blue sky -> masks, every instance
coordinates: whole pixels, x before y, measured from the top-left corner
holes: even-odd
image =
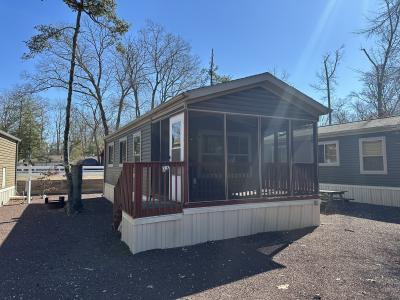
[[[220,72],[237,78],[274,69],[285,70],[290,74],[289,82],[297,88],[318,100],[322,97],[309,86],[316,80],[315,73],[320,69],[322,57],[326,52],[345,45],[345,54],[338,73],[338,81],[337,96],[342,97],[359,88],[358,75],[356,71],[368,68],[368,63],[359,49],[367,44],[363,37],[353,33],[366,25],[365,17],[376,9],[376,1],[370,0],[302,0],[240,0],[205,0],[201,1],[169,0],[148,0],[144,1],[118,0],[118,14],[132,25],[132,31],[142,27],[146,19],[162,24],[169,31],[182,37],[191,43],[194,54],[199,56],[204,66],[208,64],[211,47],[214,48],[216,61]],[[22,83],[21,75],[23,71],[34,71],[34,61],[24,61],[20,59],[26,49],[23,42],[36,32],[33,27],[37,24],[73,22],[73,15],[60,0],[14,0],[0,2],[0,31],[2,39],[0,50],[0,90],[9,88],[18,83]],[[50,98],[57,94],[49,93]]]

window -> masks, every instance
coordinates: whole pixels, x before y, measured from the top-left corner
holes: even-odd
[[[339,156],[339,142],[337,141],[325,141],[319,143],[318,148],[319,153],[318,154],[319,165],[322,166],[338,166],[340,165]]]
[[[119,165],[122,166],[123,162],[127,161],[127,139],[125,138],[119,140]]]
[[[171,146],[172,161],[181,161],[181,121],[177,121],[179,122],[172,123],[171,128],[172,131],[171,136],[172,148]]]
[[[2,170],[2,181],[1,188],[5,188],[6,186],[6,167],[3,167]]]
[[[133,134],[133,161],[136,162],[140,162],[141,160],[141,134],[140,132]]]
[[[288,121],[284,120],[271,119],[263,118],[261,121],[261,126],[263,145],[262,144],[263,158],[263,163],[287,163],[287,158],[288,153],[287,151],[288,137],[287,133],[288,129]]]
[[[200,162],[211,163],[224,162],[224,139],[223,134],[219,134],[219,131],[205,130],[207,131],[200,130],[199,135],[199,140],[198,140],[200,148],[198,152]]]
[[[108,154],[107,162],[109,166],[112,166],[114,161],[114,144],[108,144],[108,150],[107,154]]]
[[[249,140],[249,136],[247,135],[243,135],[239,134],[235,135],[232,133],[230,136],[229,134],[227,138],[228,146],[228,161],[233,162],[249,162],[249,149],[250,145]]]
[[[308,122],[293,122],[293,163],[305,163],[309,164],[314,163],[314,144],[313,137],[314,139],[313,132],[313,124]]]
[[[374,137],[372,138],[360,138],[359,141],[360,167],[360,174],[387,174],[386,144],[385,137]]]

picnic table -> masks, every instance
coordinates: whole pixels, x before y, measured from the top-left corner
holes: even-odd
[[[343,202],[346,201],[355,200],[353,199],[344,197],[345,193],[347,193],[347,191],[339,190],[341,191],[327,190],[320,190],[321,200],[324,201],[329,201],[339,200]]]

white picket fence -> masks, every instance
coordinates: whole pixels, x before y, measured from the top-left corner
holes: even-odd
[[[31,172],[32,176],[40,176],[49,172],[51,172],[61,176],[65,174],[63,166],[17,166],[17,175],[29,175],[29,168],[31,168]],[[83,166],[83,175],[103,175],[104,170],[104,166]]]

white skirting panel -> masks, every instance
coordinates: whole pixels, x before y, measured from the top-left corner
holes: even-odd
[[[104,189],[103,194],[105,198],[113,203],[114,201],[114,185],[108,184],[109,183],[104,183]]]
[[[14,186],[3,189],[0,189],[0,206],[7,204],[10,198],[11,197],[15,195],[15,186]]]
[[[199,208],[190,208],[184,209],[183,213],[168,215],[135,219],[123,212],[121,227],[121,238],[129,247],[133,254],[152,249],[160,249],[187,246],[209,241],[226,239],[254,234],[262,232],[291,230],[313,226],[318,226],[320,222],[320,200],[315,198],[310,200],[303,200],[259,203],[230,205]]]
[[[400,207],[400,188],[392,187],[373,186],[353,185],[336,184],[324,183],[320,183],[320,189],[327,190],[344,190],[349,192],[345,194],[346,197],[355,199],[353,201],[364,203],[387,206]]]

